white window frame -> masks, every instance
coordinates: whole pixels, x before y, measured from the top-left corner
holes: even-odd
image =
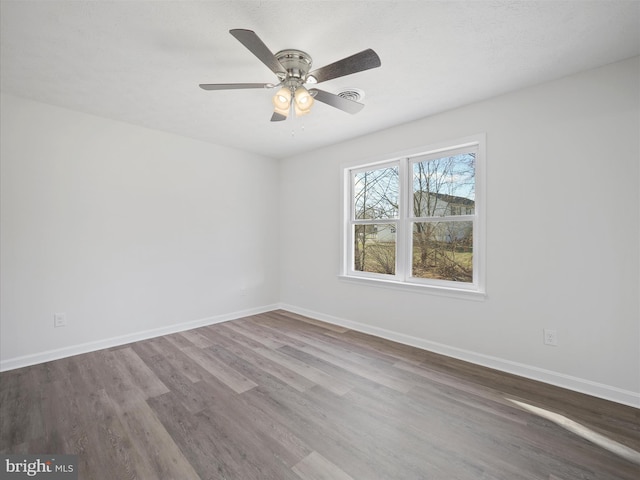
[[[342,217],[342,253],[339,278],[344,281],[373,286],[471,299],[482,300],[486,295],[486,163],[485,133],[443,143],[433,144],[365,160],[346,163],[341,165],[341,177],[343,188]],[[412,182],[412,164],[416,161],[439,158],[471,151],[475,153],[475,214],[425,218],[414,218],[410,200],[413,191]],[[411,260],[412,222],[423,221],[471,221],[473,225],[473,282],[460,282],[411,277]],[[400,188],[398,217],[394,219],[358,220],[354,222],[353,216],[354,208],[353,176],[357,173],[394,165],[398,165]],[[353,227],[355,223],[388,224],[396,224],[396,264],[395,275],[358,271],[354,270],[354,254]]]

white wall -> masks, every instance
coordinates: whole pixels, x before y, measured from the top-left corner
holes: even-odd
[[[1,356],[3,369],[210,322],[272,307],[278,301],[278,238],[271,231],[278,218],[278,166],[274,160],[2,94],[1,141]],[[53,329],[53,312],[66,312],[69,326]]]
[[[481,363],[640,407],[639,246],[639,157],[639,64],[637,58],[503,96],[285,160],[281,166],[281,300],[289,309]],[[487,136],[488,187],[487,246],[487,299],[477,302],[356,285],[338,280],[340,251],[340,164],[347,162],[485,132]],[[559,347],[542,345],[542,328],[558,330]]]
[[[634,59],[482,102],[276,163],[269,159],[5,95],[1,99],[1,239],[0,370],[280,306],[487,365],[623,402],[640,406],[640,177],[639,62]],[[338,281],[340,250],[340,167],[341,163],[484,132],[488,135],[487,299],[480,302],[361,286]],[[558,329],[559,347],[542,345],[542,328]],[[70,326],[53,329],[53,312],[66,312]],[[273,232],[280,217],[280,236]]]

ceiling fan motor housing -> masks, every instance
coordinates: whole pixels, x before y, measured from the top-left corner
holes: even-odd
[[[293,49],[288,49],[277,52],[275,56],[280,63],[287,72],[286,77],[282,78],[284,85],[296,87],[301,85],[306,82],[308,73],[312,64],[312,59],[308,54],[302,51]]]

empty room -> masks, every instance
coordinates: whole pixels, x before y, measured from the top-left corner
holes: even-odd
[[[640,1],[28,1],[0,0],[0,479],[275,480],[635,480],[640,477]]]

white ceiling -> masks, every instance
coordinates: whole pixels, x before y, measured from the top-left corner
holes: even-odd
[[[1,88],[5,92],[96,115],[279,158],[297,154],[493,96],[640,54],[640,1],[294,1],[115,1],[1,1]],[[318,87],[334,93],[352,87],[364,89],[366,107],[354,116],[317,102],[309,116],[270,123],[272,90],[203,91],[198,83],[273,82],[276,76],[228,32],[231,28],[253,29],[273,52],[288,48],[302,49],[312,56],[315,69],[370,47],[380,55],[382,67],[322,83]]]

